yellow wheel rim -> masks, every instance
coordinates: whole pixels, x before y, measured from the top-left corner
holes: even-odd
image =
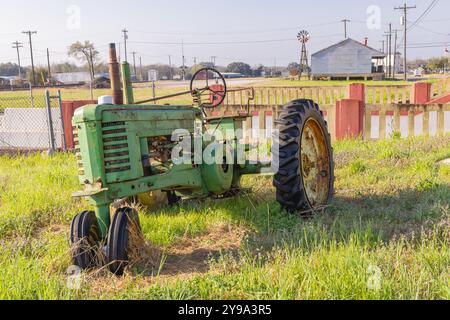
[[[316,120],[311,118],[305,124],[302,135],[301,148],[301,162],[303,183],[308,202],[313,208],[326,205],[330,194],[330,186],[331,172],[329,151],[325,135],[320,125]]]

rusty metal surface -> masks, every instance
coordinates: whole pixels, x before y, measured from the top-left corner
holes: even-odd
[[[111,85],[113,100],[113,104],[118,105],[122,105],[124,101],[123,100],[123,92],[121,87],[120,74],[120,69],[119,64],[117,59],[116,46],[112,43],[109,47],[109,71],[110,75]]]
[[[302,172],[305,189],[308,200],[312,207],[321,206],[326,204],[330,191],[329,186],[332,173],[329,172],[330,164],[330,160],[325,135],[316,120],[310,118],[305,125],[302,136],[301,148],[302,160]]]

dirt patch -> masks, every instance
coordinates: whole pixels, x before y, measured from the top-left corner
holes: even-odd
[[[146,241],[139,246],[135,246],[132,262],[128,272],[134,273],[136,270],[141,274],[155,275],[166,276],[174,276],[200,274],[209,272],[210,268],[210,261],[218,258],[222,255],[231,255],[236,256],[247,233],[243,227],[222,224],[211,227],[205,235],[195,238],[190,238],[186,237],[182,239],[175,245],[166,250],[153,246]]]
[[[133,248],[131,265],[127,269],[124,277],[116,277],[109,273],[106,266],[87,275],[85,281],[90,283],[91,290],[97,294],[107,294],[111,292],[116,292],[131,286],[145,287],[155,283],[188,279],[198,275],[210,272],[210,262],[222,255],[238,257],[238,251],[248,232],[244,227],[221,224],[211,227],[206,234],[195,238],[185,237],[179,240],[177,244],[165,250],[152,245],[141,237],[133,238]]]
[[[186,239],[172,249],[169,255],[162,274],[176,275],[182,273],[205,273],[209,271],[209,260],[218,258],[224,254],[236,256],[247,233],[243,228],[229,225],[221,225],[213,227],[205,236],[194,239]]]

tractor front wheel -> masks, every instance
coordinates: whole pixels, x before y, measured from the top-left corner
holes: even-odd
[[[70,239],[72,251],[73,263],[77,266],[83,269],[91,269],[97,267],[100,263],[102,259],[99,259],[101,244],[100,227],[99,229],[98,221],[94,212],[90,211],[84,211],[74,218],[71,225],[70,235]]]
[[[285,106],[277,123],[279,132],[279,136],[275,138],[273,149],[273,161],[277,170],[274,179],[274,185],[277,190],[277,200],[283,208],[290,212],[301,212],[308,215],[325,206],[331,201],[334,191],[334,166],[331,139],[325,119],[317,104],[310,100],[296,100]]]
[[[135,232],[141,232],[141,228],[138,215],[135,209],[128,208],[121,208],[116,211],[109,230],[107,248],[107,257],[109,270],[116,275],[119,276],[123,275],[125,269],[129,262],[129,257],[130,235]]]

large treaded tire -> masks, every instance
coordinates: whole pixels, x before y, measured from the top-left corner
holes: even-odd
[[[325,201],[318,206],[326,206],[331,200],[334,193],[334,172],[333,153],[330,136],[327,123],[317,104],[310,100],[295,100],[284,106],[279,118],[276,122],[279,133],[279,137],[274,139],[273,160],[278,169],[274,177],[274,185],[276,188],[276,199],[284,209],[291,213],[298,212],[314,212],[317,206],[312,205],[308,199],[302,172],[302,146],[302,136],[305,125],[309,119],[314,119],[319,125],[323,133],[329,160],[329,177],[328,194]]]
[[[107,252],[107,257],[109,270],[114,274],[118,276],[122,276],[129,262],[128,250],[129,248],[129,235],[131,224],[129,223],[134,223],[138,229],[137,232],[141,231],[138,214],[133,208],[119,208],[116,212],[112,220],[108,235]]]
[[[97,267],[98,262],[99,262],[97,258],[101,240],[99,225],[95,213],[91,211],[84,211],[74,218],[71,224],[70,239],[73,262],[74,264],[82,269],[91,269]]]

